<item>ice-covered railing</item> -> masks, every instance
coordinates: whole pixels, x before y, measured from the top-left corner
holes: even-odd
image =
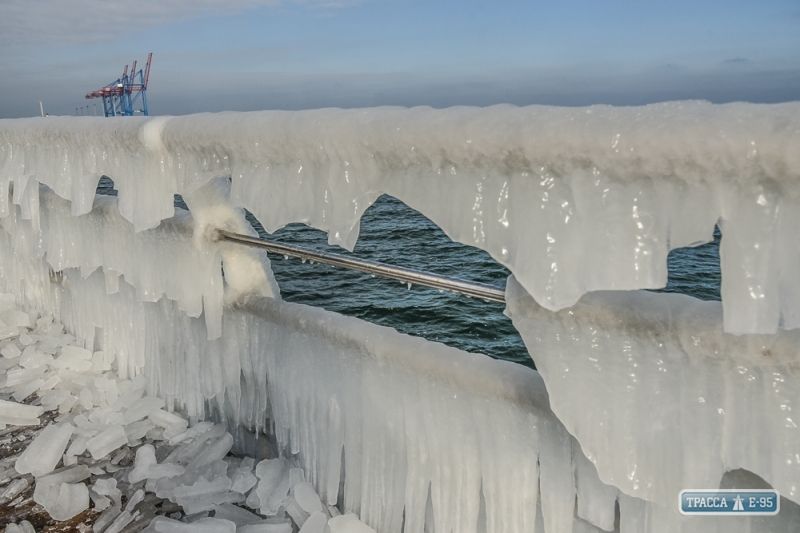
[[[325,501],[357,513],[381,533],[434,531],[457,532],[631,533],[664,532],[719,533],[785,530],[800,519],[797,509],[784,502],[784,515],[767,523],[757,518],[707,523],[681,517],[672,506],[673,497],[659,503],[621,483],[626,492],[600,482],[595,467],[550,410],[547,392],[539,375],[528,368],[461,351],[327,311],[264,297],[225,310],[221,337],[208,341],[204,318],[188,316],[177,299],[166,296],[154,301],[143,301],[141,291],[121,278],[111,283],[103,268],[93,270],[74,264],[51,278],[52,267],[75,244],[56,240],[30,253],[25,237],[33,224],[20,219],[19,208],[13,207],[16,224],[6,223],[0,233],[0,290],[9,290],[29,307],[52,312],[87,345],[118,355],[116,364],[146,375],[154,393],[164,398],[169,409],[179,408],[194,419],[212,416],[228,421],[233,428],[269,429],[285,453],[296,455]],[[144,244],[162,239],[180,248],[190,237],[174,226],[190,222],[188,213],[149,232],[116,234],[141,253],[139,260],[164,265],[173,259],[159,256],[163,248]],[[114,219],[114,201],[100,198],[94,212],[83,216],[84,226],[72,226],[80,240],[93,236],[99,220]],[[52,224],[63,206],[45,190],[43,205],[52,207]]]
[[[757,473],[790,500],[800,503],[800,381],[797,360],[800,332],[794,331],[771,335],[738,337],[722,332],[720,302],[705,302],[680,294],[605,292],[586,296],[574,307],[554,314],[537,305],[512,277],[507,291],[508,311],[548,385],[554,412],[597,464],[602,479],[625,492],[650,501],[666,501],[688,487],[716,487],[725,471],[744,469]]]
[[[800,255],[793,231],[800,221],[800,104],[759,105],[679,102],[637,107],[599,106],[576,108],[494,106],[489,108],[392,108],[208,114],[121,120],[58,118],[0,121],[0,178],[23,188],[28,180],[38,180],[72,202],[74,214],[88,212],[100,174],[111,176],[119,191],[121,214],[139,230],[152,227],[173,214],[172,193],[188,195],[213,177],[232,176],[232,202],[253,212],[269,231],[297,221],[328,231],[330,241],[350,248],[357,238],[359,217],[381,193],[391,194],[428,216],[455,240],[483,248],[510,269],[539,304],[552,311],[574,304],[584,292],[664,287],[667,277],[666,257],[670,249],[711,241],[714,224],[719,222],[724,236],[721,249],[722,293],[725,330],[734,333],[773,333],[780,326],[790,329],[800,326],[800,289],[795,274],[800,268]]]
[[[166,247],[187,255],[189,214],[183,213],[152,230],[136,233],[116,216],[114,199],[98,198],[92,213],[71,219],[65,203],[43,189],[38,237],[35,223],[22,219],[20,207],[12,206],[0,232],[0,285],[31,308],[52,312],[88,346],[116,354],[118,370],[146,374],[155,394],[165,398],[169,409],[178,408],[196,419],[215,415],[233,426],[273,432],[282,451],[296,455],[326,501],[357,512],[380,532],[420,531],[497,532],[538,531],[565,533],[614,527],[616,488],[602,486],[593,467],[550,411],[546,392],[538,374],[530,369],[472,354],[322,310],[265,298],[225,311],[221,336],[209,342],[204,318],[188,316],[180,291],[164,289],[161,299],[127,282],[153,287],[158,283],[132,268],[107,271],[103,263],[117,261],[126,246],[139,253],[138,262],[163,267],[176,259]],[[121,242],[78,254],[76,249],[102,231]],[[623,520],[639,520],[646,504],[631,498],[636,507]],[[164,279],[179,288],[183,281]],[[63,232],[72,232],[73,240],[63,238]],[[53,267],[60,273],[50,279]]]
[[[744,467],[784,491],[791,524],[797,524],[796,460],[800,447],[793,411],[799,390],[795,332],[734,338],[722,333],[769,333],[798,326],[795,272],[800,261],[792,233],[798,208],[800,105],[672,103],[640,108],[498,108],[333,110],[208,115],[142,120],[44,119],[0,122],[0,191],[13,190],[12,206],[0,198],[0,281],[30,307],[58,312],[74,333],[117,354],[123,373],[147,372],[158,393],[193,416],[212,414],[259,429],[270,419],[280,443],[301,454],[321,491],[330,501],[338,448],[345,453],[343,505],[390,532],[405,511],[406,532],[423,522],[436,523],[436,531],[472,531],[477,480],[477,515],[486,517],[487,531],[528,530],[539,498],[546,533],[605,530],[648,531],[780,530],[786,523],[684,521],[673,509],[675,487],[691,481],[716,485],[725,472]],[[275,295],[266,258],[211,241],[215,228],[247,231],[233,206],[247,207],[270,229],[299,220],[329,231],[331,241],[352,246],[363,210],[384,191],[422,211],[455,239],[484,248],[509,267],[519,281],[509,284],[509,308],[550,388],[550,401],[577,443],[552,415],[537,375],[319,310],[266,300],[236,308],[245,294]],[[586,291],[663,286],[666,280],[666,255],[671,248],[710,240],[715,222],[722,227],[722,305],[663,295],[591,295],[561,313]],[[118,203],[93,198],[99,174],[111,175],[120,194]],[[193,212],[172,218],[175,192],[182,194]],[[743,402],[757,402],[761,419],[746,425],[735,417],[755,411]],[[200,263],[187,279],[169,274],[185,270],[188,254]],[[126,245],[98,245],[98,230]],[[53,289],[48,270],[60,271],[64,283]],[[39,190],[45,183],[71,206]],[[224,268],[225,294],[219,284],[218,266]],[[162,266],[163,277],[139,263]]]

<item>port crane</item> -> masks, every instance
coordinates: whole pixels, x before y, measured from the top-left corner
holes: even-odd
[[[149,115],[147,93],[152,57],[152,51],[147,57],[145,66],[137,70],[137,61],[134,59],[129,73],[129,65],[125,65],[122,75],[112,82],[96,90],[87,93],[85,99],[101,98],[105,117],[120,116]]]

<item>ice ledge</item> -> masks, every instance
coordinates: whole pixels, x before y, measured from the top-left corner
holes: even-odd
[[[793,234],[800,220],[800,103],[715,105],[703,102],[674,102],[638,107],[597,106],[578,108],[496,106],[487,108],[414,108],[328,109],[292,112],[272,111],[124,119],[63,118],[0,120],[0,192],[8,180],[15,184],[15,202],[24,205],[28,186],[38,180],[72,201],[74,215],[89,211],[99,175],[112,176],[120,193],[120,212],[139,230],[152,227],[173,214],[173,193],[189,194],[213,178],[231,175],[233,204],[250,209],[269,230],[301,221],[329,232],[330,241],[350,248],[356,241],[360,216],[382,192],[393,195],[428,216],[455,240],[484,249],[513,272],[522,285],[545,309],[556,310],[575,304],[584,292],[663,287],[667,280],[666,260],[669,250],[711,240],[714,224],[719,222],[724,234],[721,251],[724,330],[735,334],[767,333],[800,327],[800,252]]]

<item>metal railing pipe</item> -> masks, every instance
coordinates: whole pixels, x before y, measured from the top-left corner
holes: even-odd
[[[232,232],[219,229],[218,234],[219,238],[226,241],[263,249],[267,251],[301,259],[363,272],[408,283],[461,293],[468,296],[496,302],[505,303],[505,294],[503,289],[489,285],[471,282],[455,278],[437,275],[413,269],[405,268],[374,261],[326,252],[319,252],[304,248]]]

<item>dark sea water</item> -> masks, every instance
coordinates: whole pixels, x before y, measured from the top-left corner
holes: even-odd
[[[458,348],[528,365],[532,364],[521,338],[508,317],[503,314],[504,305],[417,286],[407,287],[405,283],[373,277],[368,274],[322,265],[304,264],[297,260],[271,254],[272,266],[284,298],[289,301],[313,305],[394,328],[402,332],[441,342]],[[451,241],[438,227],[418,212],[390,196],[383,196],[363,215],[359,239],[351,255],[504,288],[509,271],[481,250]],[[697,247],[674,250],[669,257],[669,281],[665,291],[684,293],[703,299],[719,299],[720,276],[719,263],[719,235],[718,231],[714,242]],[[255,223],[262,237],[315,249],[349,255],[341,248],[327,245],[327,234],[303,225],[294,224],[268,235]]]
[[[394,328],[401,332],[444,343],[471,352],[483,353],[493,357],[533,366],[520,336],[503,312],[504,305],[419,286],[408,287],[405,283],[372,276],[364,273],[318,264],[303,263],[299,260],[270,253],[273,270],[285,300],[319,307]],[[267,234],[255,218],[248,217],[263,238],[323,251],[364,258],[503,288],[510,272],[482,250],[453,242],[434,224],[421,214],[392,197],[382,196],[362,216],[359,239],[352,254],[338,247],[328,245],[326,233],[301,224],[292,224],[272,234]],[[668,257],[669,281],[664,291],[682,293],[709,300],[720,300],[719,235],[716,231],[714,242],[697,247],[673,250]],[[100,194],[116,194],[111,181],[103,177],[98,188]],[[184,202],[176,196],[176,205],[186,208]]]

